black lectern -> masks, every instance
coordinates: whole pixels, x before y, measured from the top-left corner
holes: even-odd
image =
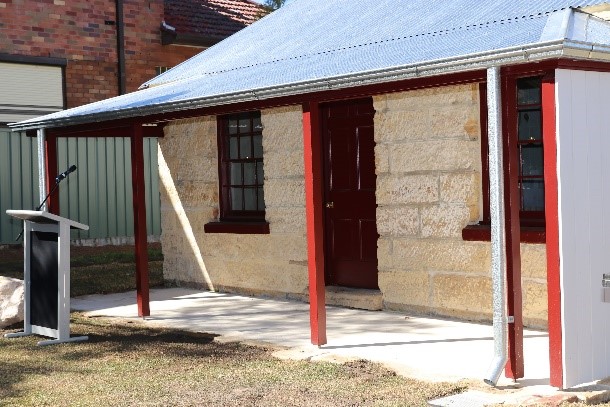
[[[6,210],[7,214],[24,221],[24,332],[6,334],[5,337],[19,337],[35,334],[55,338],[38,342],[39,346],[52,344],[88,340],[87,336],[75,337],[70,337],[70,228],[88,230],[88,226],[44,211],[22,210]]]

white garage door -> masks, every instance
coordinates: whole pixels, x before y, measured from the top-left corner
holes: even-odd
[[[0,62],[0,123],[9,123],[27,119],[58,111],[63,109],[63,84],[61,67],[53,66]]]

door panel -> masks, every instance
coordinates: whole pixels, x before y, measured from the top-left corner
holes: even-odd
[[[360,260],[367,262],[375,262],[375,266],[377,263],[377,236],[376,224],[375,220],[366,220],[362,219],[364,220],[360,220],[360,234],[362,237],[360,242]]]
[[[329,284],[360,288],[378,288],[377,277],[377,234],[375,217],[376,207],[375,195],[376,179],[374,164],[374,112],[372,98],[328,104],[322,106],[322,133],[324,141],[325,211],[326,261],[326,278]]]
[[[332,258],[340,260],[349,260],[352,255],[352,248],[355,242],[358,242],[353,238],[358,232],[352,219],[331,219],[331,229],[332,235],[331,244],[332,242],[331,254]]]
[[[374,194],[376,189],[376,176],[375,171],[374,148],[375,147],[373,125],[369,126],[361,126],[357,128],[358,133],[359,151],[362,152],[366,152],[366,156],[359,154],[363,157],[360,157],[358,169],[359,190],[368,191]]]

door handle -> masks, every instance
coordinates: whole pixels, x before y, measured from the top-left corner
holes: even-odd
[[[325,205],[325,207],[330,209],[334,208],[334,202],[327,202]]]

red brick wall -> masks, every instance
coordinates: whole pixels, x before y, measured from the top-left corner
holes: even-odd
[[[100,61],[93,63],[90,61],[80,61],[74,60],[68,62],[65,73],[66,77],[66,86],[68,107],[73,107],[118,95],[117,65],[116,61],[112,62],[106,62]]]
[[[124,0],[124,7],[126,70],[127,71],[126,86],[128,92],[136,90],[141,84],[155,76],[155,66],[167,66],[172,67],[202,51],[201,48],[174,46],[162,46],[159,27],[163,18],[163,0],[146,1],[138,0]]]
[[[115,0],[0,0],[0,53],[25,56],[67,58],[66,75],[66,93],[68,108],[118,95],[118,65],[116,33],[116,25],[106,25],[106,21],[116,22]],[[128,92],[136,90],[141,84],[154,76],[156,66],[174,66],[201,51],[197,47],[161,46],[160,24],[163,18],[163,0],[124,0],[124,19],[126,75],[126,88]]]

